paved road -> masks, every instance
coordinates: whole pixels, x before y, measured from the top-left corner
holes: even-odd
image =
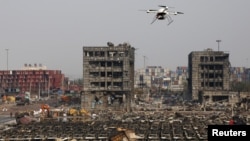
[[[13,118],[8,117],[10,116],[5,115],[0,115],[0,123],[5,122],[11,120],[15,119]]]
[[[12,118],[8,115],[0,115],[0,128],[5,125],[8,124],[13,124],[11,123],[15,124],[16,122],[15,118]]]
[[[4,125],[4,124],[15,123],[16,123],[15,120],[15,114],[16,112],[20,112],[36,110],[36,111],[40,109],[40,103],[35,103],[30,105],[20,106],[16,106],[16,104],[14,103],[8,103],[10,104],[4,103],[0,103],[0,127]],[[10,117],[10,113],[12,113],[12,118]],[[7,109],[7,111],[2,109],[5,108]]]

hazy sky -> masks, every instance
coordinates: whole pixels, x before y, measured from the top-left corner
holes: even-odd
[[[9,69],[18,70],[22,68],[25,63],[30,64],[43,64],[49,69],[61,70],[67,76],[73,79],[82,77],[83,54],[82,49],[83,46],[106,46],[108,41],[112,42],[116,45],[120,43],[129,42],[136,50],[136,68],[143,68],[145,59],[145,65],[160,66],[174,70],[178,66],[187,66],[188,60],[188,54],[193,51],[202,51],[208,48],[218,51],[218,45],[216,40],[221,39],[220,50],[225,51],[230,53],[231,66],[244,67],[250,67],[250,1],[248,0],[0,0],[0,70],[7,69],[7,51],[4,49],[9,49],[8,54],[8,63]],[[159,9],[158,5],[167,5],[174,8],[171,10],[184,12],[183,15],[171,16],[175,20],[171,25],[167,26],[167,21],[156,21],[153,25],[150,24],[154,15],[145,13],[142,9]]]

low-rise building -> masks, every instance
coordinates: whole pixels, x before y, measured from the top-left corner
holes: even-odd
[[[34,66],[25,64],[23,68],[20,70],[0,70],[0,88],[6,93],[23,93],[27,91],[31,93],[32,94],[39,94],[37,93],[44,94],[48,94],[51,90],[58,89],[62,89],[64,81],[64,74],[60,71],[62,70],[48,70],[46,66],[41,65],[37,65],[35,64]]]

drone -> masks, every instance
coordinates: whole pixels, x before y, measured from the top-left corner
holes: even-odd
[[[159,5],[160,8],[158,10],[152,9],[147,10],[143,10],[141,11],[146,11],[146,13],[154,13],[156,14],[151,23],[152,24],[157,20],[163,20],[167,19],[168,21],[168,25],[170,25],[173,21],[173,20],[170,15],[173,15],[184,14],[183,12],[169,11],[170,10],[168,9],[173,7],[168,7],[164,5]]]

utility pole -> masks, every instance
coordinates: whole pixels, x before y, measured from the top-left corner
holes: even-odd
[[[48,87],[47,91],[48,95],[48,98],[50,98],[50,79],[48,75]]]
[[[144,70],[146,67],[145,63],[146,65],[145,61],[146,62],[145,60],[147,59],[147,56],[143,56],[144,60]]]
[[[8,53],[9,49],[5,49],[7,54],[7,72],[8,70]]]
[[[248,58],[246,58],[246,64],[247,62],[246,67],[247,69],[248,67]]]
[[[38,100],[40,100],[40,81],[39,83],[39,87],[38,96]]]
[[[218,44],[218,50],[219,52],[220,44],[221,40],[216,40],[216,41]]]
[[[143,67],[145,70],[145,57],[147,56],[143,56],[144,60],[144,67]]]

